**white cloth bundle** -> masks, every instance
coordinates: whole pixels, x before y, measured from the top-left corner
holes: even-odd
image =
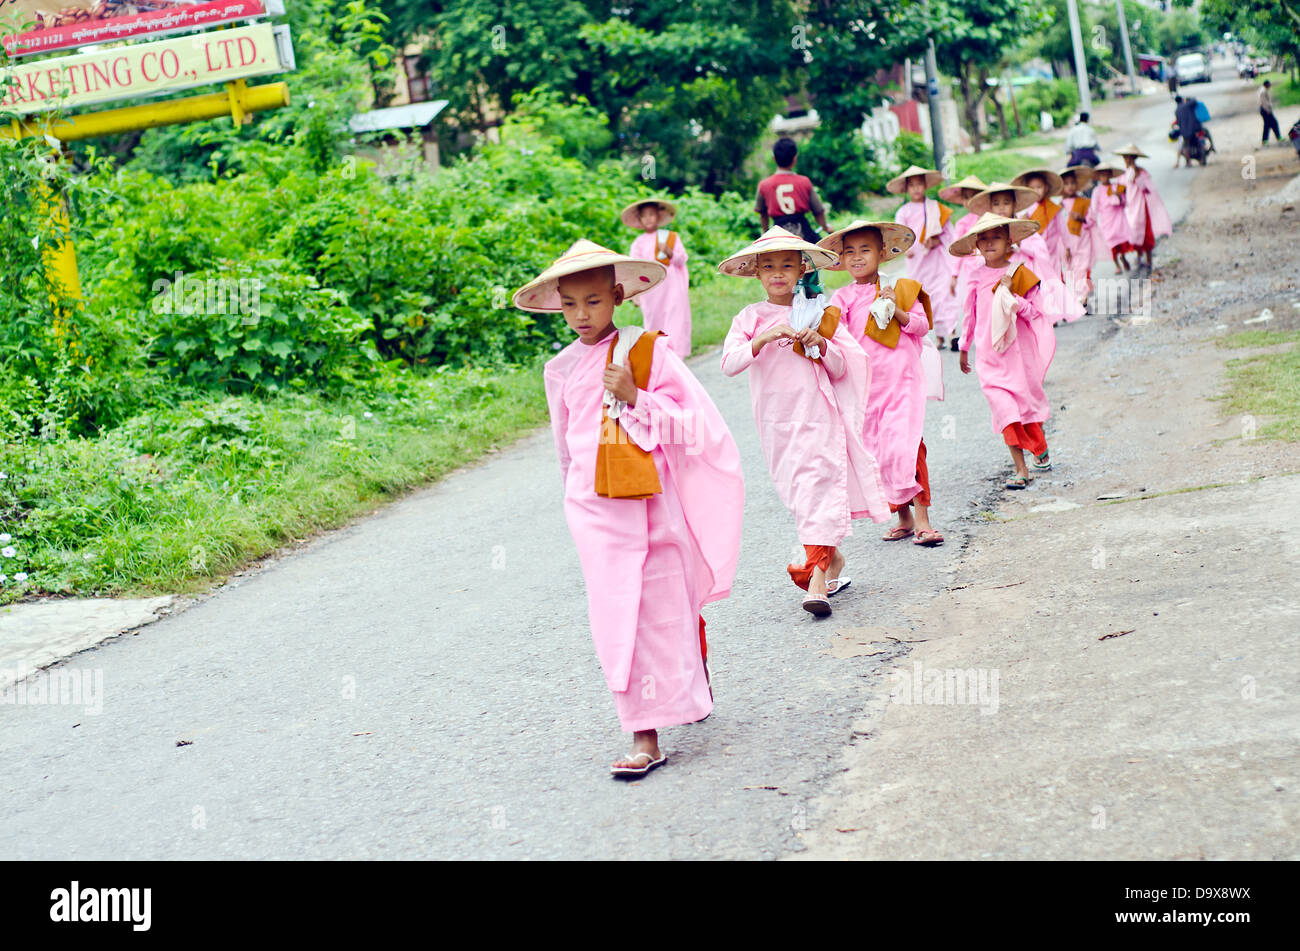
[[[818,328],[825,310],[829,304],[825,294],[819,294],[813,298],[806,298],[800,289],[796,289],[792,304],[792,309],[790,325],[795,331],[800,331],[810,328]],[[813,359],[819,359],[821,355],[821,350],[820,346],[804,348],[807,356]]]
[[[869,309],[869,314],[881,331],[885,330],[894,316],[896,309],[895,301],[878,296]],[[887,288],[881,288],[882,292]]]
[[[1000,353],[1007,350],[1017,337],[1016,318],[1018,307],[1016,299],[1009,288],[999,282],[993,296],[991,315],[991,338],[993,349]]]
[[[626,365],[628,354],[644,332],[644,328],[638,325],[630,325],[618,330],[618,339],[615,345],[611,360],[612,364],[622,367]],[[606,390],[603,399],[603,404],[606,409],[606,415],[611,419],[618,419],[627,404],[623,401],[616,399],[611,391]]]

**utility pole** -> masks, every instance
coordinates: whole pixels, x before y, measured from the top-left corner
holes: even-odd
[[[1127,71],[1130,81],[1131,91],[1135,96],[1138,91],[1136,78],[1126,22],[1126,18],[1122,0],[1115,0],[1117,11],[1119,28],[1125,57]]]
[[[1091,102],[1086,64],[1083,48],[1077,0],[1067,0],[1069,22],[1070,26],[1075,64],[1075,69],[1079,92],[1079,112],[1091,112]]]
[[[940,110],[940,88],[938,80],[934,42],[931,36],[928,41],[925,57],[925,68],[927,83],[928,109],[929,113],[935,164],[935,168],[945,175],[944,162],[946,155]]]

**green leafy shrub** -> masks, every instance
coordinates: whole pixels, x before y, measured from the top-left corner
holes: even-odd
[[[1079,104],[1077,84],[1071,79],[1037,80],[1017,90],[1017,106],[1028,127],[1038,129],[1040,112],[1049,112],[1056,127],[1068,125]]]
[[[258,390],[276,391],[287,385],[329,390],[350,376],[344,372],[358,352],[374,354],[360,343],[366,325],[339,290],[320,286],[316,279],[280,260],[221,260],[218,268],[155,283],[150,309],[154,315],[157,336],[153,344],[154,360],[169,373],[197,386],[239,391]]]

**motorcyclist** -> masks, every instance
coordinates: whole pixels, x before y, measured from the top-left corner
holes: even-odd
[[[1175,96],[1175,122],[1182,144],[1175,161],[1176,169],[1181,158],[1190,166],[1196,150],[1196,136],[1203,126],[1197,114],[1197,101],[1195,97]]]
[[[1081,112],[1075,125],[1069,130],[1065,143],[1065,148],[1068,158],[1067,164],[1071,166],[1082,165],[1095,166],[1101,161],[1097,151],[1099,145],[1096,133],[1089,124],[1089,112]]]

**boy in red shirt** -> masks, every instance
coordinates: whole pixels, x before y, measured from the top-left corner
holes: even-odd
[[[763,233],[769,231],[770,223],[781,227],[808,242],[815,243],[819,237],[807,220],[807,213],[812,213],[823,231],[829,231],[824,209],[810,180],[806,176],[795,174],[794,170],[798,149],[793,139],[785,137],[778,140],[772,150],[778,169],[776,173],[762,180],[758,186],[755,208],[761,219]]]

